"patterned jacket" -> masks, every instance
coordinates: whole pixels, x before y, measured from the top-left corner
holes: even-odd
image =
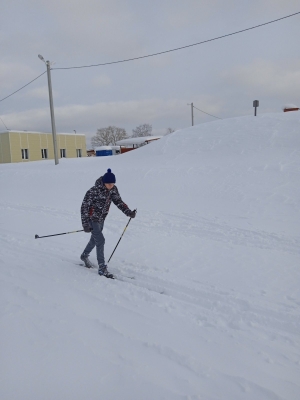
[[[116,186],[115,186],[110,190],[107,189],[104,184],[101,177],[96,180],[95,184],[92,188],[87,191],[82,203],[81,208],[81,218],[83,226],[88,226],[90,220],[103,223],[109,211],[111,200],[127,217],[131,211],[125,203],[123,202],[121,197]]]

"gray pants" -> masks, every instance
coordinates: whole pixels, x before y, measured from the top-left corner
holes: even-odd
[[[103,228],[103,223],[96,222],[92,221],[90,221],[90,225],[92,229],[90,241],[88,243],[84,251],[84,254],[89,255],[96,245],[97,258],[98,264],[99,266],[103,266],[105,263],[104,253],[104,249],[105,239],[102,232]]]

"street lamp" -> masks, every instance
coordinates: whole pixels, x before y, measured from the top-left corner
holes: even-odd
[[[51,77],[50,68],[51,64],[50,61],[45,61],[45,60],[42,55],[39,54],[38,57],[41,60],[46,64],[47,70],[48,83],[49,97],[50,108],[51,122],[52,128],[53,144],[54,150],[55,166],[59,163],[57,151],[57,141],[56,134],[55,119],[54,114],[53,99],[52,90]]]
[[[259,107],[259,100],[254,100],[253,102],[254,112],[254,116],[257,116],[257,107]]]

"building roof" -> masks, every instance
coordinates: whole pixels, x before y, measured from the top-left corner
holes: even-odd
[[[98,146],[97,148],[96,146],[94,150],[96,151],[99,150],[97,151],[104,150],[112,150],[112,146]]]
[[[282,107],[284,109],[282,110],[287,110],[292,109],[290,110],[299,109],[299,107],[293,104],[287,104]]]
[[[52,134],[52,132],[39,132],[27,130],[16,130],[8,129],[10,130],[0,131],[0,135],[2,133],[21,133],[38,134]],[[73,133],[57,133],[57,135],[66,135],[81,136],[85,136],[85,134]]]
[[[108,146],[99,146],[94,148],[95,151],[103,150],[107,150],[120,149],[120,146],[110,145]]]
[[[136,145],[140,144],[147,143],[154,140],[160,139],[163,136],[146,136],[142,137],[135,137],[121,140],[116,142],[117,145],[125,146]]]

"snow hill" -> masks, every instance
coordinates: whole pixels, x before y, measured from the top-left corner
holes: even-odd
[[[140,149],[115,157],[61,160],[57,167],[52,161],[0,165],[0,248],[1,316],[0,399],[7,400],[157,399],[228,400],[298,400],[300,396],[299,306],[300,250],[299,206],[300,188],[300,112],[237,118],[213,122],[178,131]],[[34,235],[45,235],[81,229],[79,210],[84,194],[109,167],[115,173],[120,194],[129,207],[138,209],[137,217],[130,224],[108,268],[124,281],[99,278],[95,270],[88,270],[79,265],[79,257],[90,235],[80,233],[35,240]],[[113,204],[104,229],[107,259],[116,244],[128,220]],[[90,258],[96,263],[94,252]]]

